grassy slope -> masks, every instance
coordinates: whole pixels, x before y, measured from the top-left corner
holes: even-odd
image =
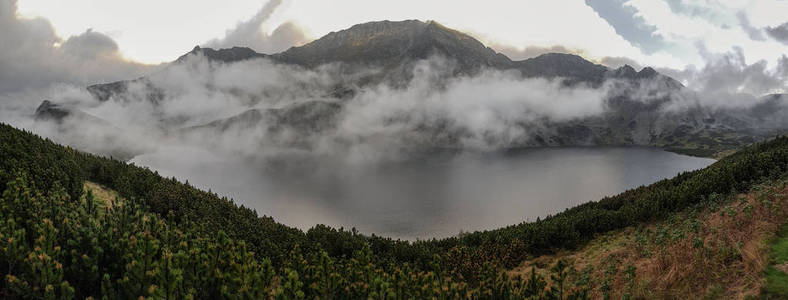
[[[788,299],[788,223],[784,224],[772,243],[770,255],[770,261],[766,271],[766,286],[764,292],[765,298],[778,299]]]
[[[570,281],[582,281],[585,275],[598,285],[593,287],[592,296],[599,299],[604,295],[607,285],[613,298],[619,298],[627,294],[635,297],[650,298],[744,298],[768,295],[775,299],[788,298],[788,239],[788,189],[786,180],[779,180],[758,186],[746,194],[719,196],[704,203],[670,216],[667,220],[614,231],[599,236],[577,251],[565,251],[552,255],[544,255],[524,262],[518,267],[511,270],[510,274],[528,275],[533,267],[544,275],[559,260],[569,261],[575,270]]]
[[[103,186],[97,183],[89,181],[84,181],[84,188],[86,192],[89,191],[94,195],[94,199],[98,200],[103,207],[110,206],[110,204],[114,203],[120,199],[120,197],[117,192],[113,190]]]

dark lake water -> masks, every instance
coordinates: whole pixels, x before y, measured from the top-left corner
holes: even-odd
[[[409,239],[452,236],[462,231],[490,229],[532,220],[587,202],[676,175],[680,172],[698,169],[711,164],[714,160],[680,155],[653,148],[621,147],[547,148],[495,154],[437,154],[403,162],[382,164],[305,163],[301,162],[271,164],[231,159],[192,149],[171,149],[137,157],[132,162],[156,169],[160,174],[187,180],[193,185],[216,192],[285,224],[305,229],[321,223],[336,227],[355,228],[364,233]]]

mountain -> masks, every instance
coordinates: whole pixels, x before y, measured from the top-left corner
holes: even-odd
[[[360,68],[378,67],[383,69],[381,77],[391,76],[401,81],[404,73],[408,73],[416,61],[436,57],[442,57],[456,64],[453,75],[473,75],[486,68],[501,70],[516,70],[526,77],[566,78],[576,82],[586,82],[598,84],[608,77],[621,78],[627,77],[608,70],[605,66],[592,63],[577,55],[554,53],[550,53],[521,61],[513,61],[504,55],[493,50],[471,36],[446,27],[434,21],[424,22],[416,20],[396,21],[386,21],[372,22],[355,25],[347,29],[330,33],[316,40],[299,47],[293,47],[283,52],[269,55],[258,53],[249,48],[237,47],[216,50],[197,46],[191,51],[178,58],[173,64],[183,63],[190,56],[202,56],[212,61],[226,63],[238,62],[251,59],[266,58],[277,63],[313,68],[328,64],[342,64],[350,73]],[[102,101],[107,100],[110,95],[123,93],[129,81],[121,81],[111,83],[88,86],[89,91]],[[653,69],[647,68],[645,73],[632,78],[648,73],[654,76],[658,75]],[[379,83],[383,78],[368,79],[373,83]]]
[[[547,53],[534,58],[531,58],[514,63],[517,67],[525,76],[532,77],[548,77],[546,78],[560,77],[569,78],[596,83],[601,83],[608,74],[608,68],[588,61],[577,55],[556,53]]]
[[[410,82],[418,63],[428,58],[439,57],[450,63],[450,71],[440,76],[452,78],[475,75],[486,69],[505,71],[527,78],[543,78],[559,80],[564,86],[571,87],[580,85],[595,88],[608,88],[604,114],[561,122],[548,119],[515,122],[509,126],[528,134],[508,140],[506,147],[589,145],[639,145],[656,146],[707,156],[788,130],[788,122],[784,121],[788,98],[778,95],[765,97],[749,108],[703,106],[699,104],[706,95],[700,95],[687,89],[679,82],[647,66],[639,71],[627,65],[613,70],[572,54],[550,53],[519,61],[514,61],[486,46],[472,37],[432,21],[407,20],[398,22],[386,21],[364,23],[336,32],[332,32],[310,43],[275,54],[262,54],[248,48],[238,47],[216,50],[199,46],[170,64],[174,66],[188,63],[190,57],[200,56],[215,64],[242,63],[249,60],[264,59],[276,64],[299,69],[316,70],[326,65],[336,66],[339,71],[331,76],[343,79],[336,86],[324,87],[320,101],[297,101],[301,104],[282,104],[277,108],[259,108],[252,105],[240,115],[195,126],[191,124],[182,130],[212,130],[221,132],[232,128],[258,126],[271,133],[293,128],[301,136],[292,136],[295,141],[279,141],[288,144],[300,144],[311,137],[321,137],[339,122],[336,118],[343,116],[344,104],[364,88],[384,84],[396,89],[406,87]],[[156,104],[168,97],[168,89],[148,76],[137,79],[89,86],[87,90],[100,101],[150,101]],[[413,126],[412,130],[401,137],[404,143],[421,147],[462,147],[461,141],[468,138],[468,131],[451,128],[452,120],[437,119]],[[185,123],[180,120],[163,120],[166,125],[175,127]],[[137,91],[133,94],[127,90],[133,82]],[[221,91],[237,95],[237,90]],[[208,81],[206,89],[215,89]],[[325,103],[331,103],[331,109],[326,109]],[[282,118],[275,115],[288,115],[292,117]],[[686,105],[678,110],[671,107]],[[687,103],[676,103],[678,98]],[[260,95],[248,95],[252,99]],[[305,113],[305,117],[293,117]]]
[[[317,40],[300,47],[294,47],[284,52],[272,55],[273,59],[285,63],[295,64],[307,67],[316,67],[324,64],[340,62],[353,65],[378,66],[390,69],[405,65],[415,60],[429,58],[436,55],[452,59],[458,64],[457,73],[474,73],[485,67],[501,69],[512,67],[512,61],[504,55],[496,52],[475,39],[465,34],[448,28],[434,21],[424,22],[412,20],[397,22],[385,21],[360,24],[338,32],[332,32]]]

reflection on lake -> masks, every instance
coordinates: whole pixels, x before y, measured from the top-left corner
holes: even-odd
[[[132,162],[150,167],[165,176],[174,176],[206,190],[210,189],[285,224],[305,229],[321,223],[335,227],[356,228],[363,233],[410,239],[452,236],[460,232],[495,228],[531,220],[632,188],[674,176],[680,172],[698,169],[711,164],[714,160],[680,155],[653,148],[618,147],[530,149],[502,154],[437,154],[404,162],[370,165],[331,163],[291,163],[270,165],[227,158],[191,149],[158,152],[137,157]]]

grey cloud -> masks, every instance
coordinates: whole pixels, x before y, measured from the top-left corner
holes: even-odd
[[[65,83],[81,85],[104,81],[118,80],[141,75],[151,71],[151,66],[136,63],[124,59],[118,50],[117,44],[109,37],[101,33],[89,30],[80,35],[68,38],[64,41],[57,35],[48,20],[40,18],[28,19],[20,18],[17,14],[17,0],[0,0],[0,73],[0,93],[11,92],[42,88],[58,83]]]
[[[784,55],[778,60],[778,70],[779,74],[785,78],[788,78],[788,56]]]
[[[736,15],[739,20],[741,26],[751,39],[764,42],[765,38],[762,33],[762,30],[751,25],[749,20],[746,14],[742,10]]]
[[[772,93],[788,93],[788,57],[784,55],[777,59],[777,64],[770,66],[768,62],[764,60],[748,63],[741,48],[734,48],[731,52],[721,53],[711,53],[701,44],[697,44],[698,51],[705,63],[702,67],[690,65],[683,69],[663,68],[655,68],[658,72],[678,80],[692,90],[704,95],[735,94],[749,94],[757,97]],[[604,65],[613,68],[627,64],[639,70],[640,65],[635,61],[625,57],[604,57],[598,61]]]
[[[89,59],[98,57],[115,56],[119,54],[119,49],[117,43],[111,38],[101,33],[92,31],[92,29],[88,29],[86,32],[80,35],[70,37],[60,46],[64,54],[70,55],[82,58]]]
[[[672,12],[693,17],[699,17],[724,28],[728,28],[732,24],[736,24],[737,18],[733,13],[718,1],[698,1],[676,0],[665,0]]]
[[[696,90],[711,92],[746,93],[758,96],[765,94],[788,89],[788,78],[780,70],[768,68],[767,62],[763,60],[748,64],[741,49],[736,47],[733,52],[722,54],[712,54],[700,49],[707,62],[705,66],[693,74],[688,80]]]
[[[766,28],[766,32],[773,38],[783,43],[784,44],[788,45],[788,22],[787,22],[775,27],[768,27]]]
[[[349,103],[339,127],[341,134],[354,140],[369,140],[373,138],[387,137],[385,145],[377,150],[396,149],[410,143],[401,143],[400,139],[422,130],[425,124],[444,124],[445,132],[463,132],[458,138],[461,145],[466,149],[487,150],[499,149],[512,146],[527,140],[532,131],[540,127],[546,120],[565,121],[603,113],[603,100],[606,90],[580,86],[569,88],[563,87],[560,80],[524,79],[514,72],[488,71],[474,77],[453,78],[439,84],[445,87],[437,89],[435,81],[445,77],[437,74],[449,74],[450,64],[435,58],[416,67],[414,76],[406,89],[393,89],[383,86],[363,90]],[[363,144],[353,148],[367,149],[369,145]]]
[[[225,48],[236,46],[246,46],[254,48],[264,42],[266,37],[262,31],[262,24],[267,21],[279,5],[281,5],[282,0],[270,0],[250,19],[237,24],[235,28],[227,30],[224,38],[215,40],[208,43],[208,47]]]
[[[298,46],[304,44],[310,40],[297,25],[290,22],[286,22],[277,27],[270,35],[264,30],[263,25],[281,4],[282,0],[271,0],[264,5],[253,17],[248,20],[239,23],[235,28],[228,30],[223,38],[212,40],[206,43],[206,46],[216,48],[228,48],[236,46],[249,47],[259,52],[271,54],[285,50],[293,46]]]
[[[776,93],[786,93],[788,89],[788,58],[784,55],[777,59],[777,65],[771,67],[764,59],[753,63],[746,63],[741,48],[736,48],[730,52],[720,54],[707,52],[702,46],[699,51],[706,62],[702,69],[692,65],[682,70],[670,69],[658,69],[663,73],[685,83],[689,90],[673,96],[680,101],[674,101],[670,108],[674,110],[683,110],[692,105],[698,105],[709,108],[736,109],[747,109],[759,104],[763,96]],[[784,117],[772,123],[785,124]]]
[[[286,50],[291,47],[298,46],[308,43],[311,39],[305,35],[301,28],[290,22],[285,22],[276,28],[270,35],[267,42],[260,47],[260,51],[267,53],[277,53]]]
[[[596,11],[599,16],[607,21],[615,30],[622,37],[636,46],[642,49],[644,53],[649,54],[661,50],[669,45],[661,36],[655,34],[656,30],[655,26],[646,24],[645,20],[641,17],[637,15],[637,11],[633,7],[625,5],[626,0],[586,0],[585,3]]]

